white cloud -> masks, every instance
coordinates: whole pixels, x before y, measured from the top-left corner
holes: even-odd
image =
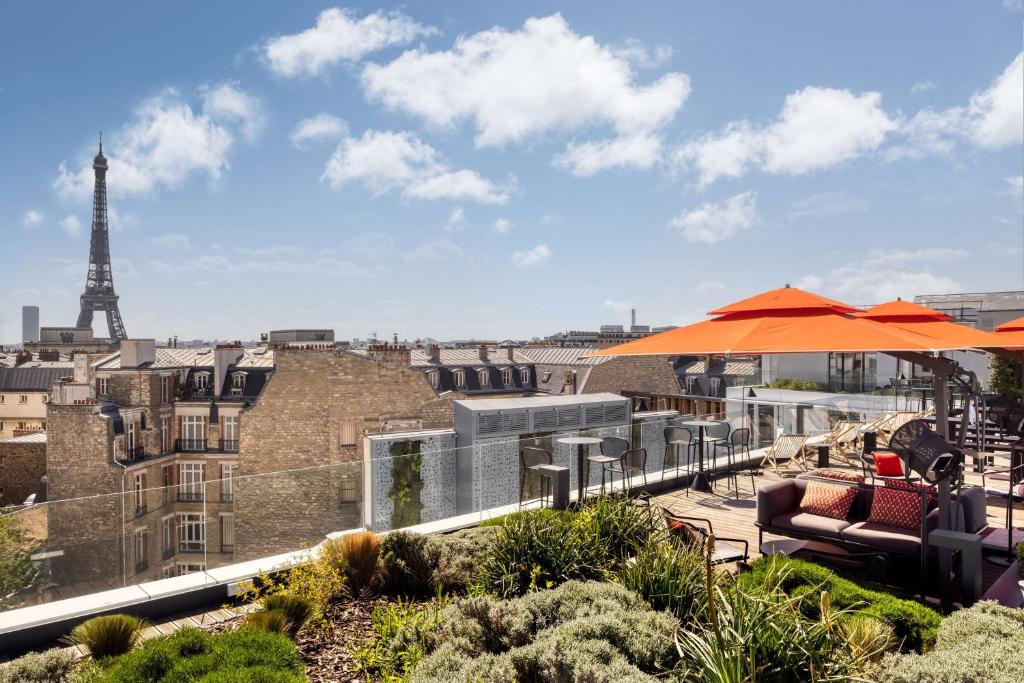
[[[203,100],[203,111],[205,115],[215,120],[231,122],[238,125],[241,132],[248,140],[253,140],[265,124],[261,111],[260,101],[242,90],[233,83],[223,83],[215,86],[208,86],[201,89]]]
[[[205,175],[215,180],[229,167],[227,155],[234,139],[231,131],[221,123],[223,111],[216,118],[209,112],[198,113],[173,90],[167,90],[161,95],[146,101],[136,110],[134,119],[110,138],[104,152],[108,158],[108,193],[115,197],[152,192],[160,188],[177,188],[193,175]],[[91,156],[73,168],[62,161],[54,186],[62,196],[88,200],[92,193],[94,181]],[[233,114],[231,123],[243,123]]]
[[[931,154],[947,154],[952,152],[958,142],[965,141],[984,148],[998,148],[1021,143],[1024,136],[1024,53],[1019,53],[1007,68],[993,82],[988,88],[972,95],[967,105],[940,110],[923,109],[904,123],[901,131],[906,141],[888,150],[888,159],[917,158]]]
[[[655,45],[653,51],[636,38],[628,38],[622,45],[612,48],[612,52],[618,57],[643,68],[655,68],[664,64],[673,56],[674,51],[671,46],[660,44]]]
[[[335,116],[325,113],[321,113],[316,116],[304,119],[298,122],[290,135],[291,142],[297,149],[304,149],[308,142],[337,140],[348,135],[350,129],[345,121]]]
[[[725,283],[717,280],[702,280],[697,285],[697,291],[704,293],[711,293],[724,291],[726,287]]]
[[[619,318],[623,318],[631,313],[634,306],[632,303],[618,300],[607,300],[603,302],[603,307],[610,309],[615,312]]]
[[[374,260],[381,259],[390,254],[394,248],[396,243],[394,237],[385,233],[375,232],[368,232],[353,236],[346,241],[344,246],[352,252],[364,258]]]
[[[1014,194],[1020,194],[1021,191],[1024,191],[1024,176],[1012,176],[1006,178],[1006,182],[1010,187],[1010,191]]]
[[[151,237],[150,239],[153,245],[165,249],[173,250],[182,249],[191,249],[190,239],[185,235],[177,233],[169,233],[163,235]]]
[[[811,86],[788,95],[776,120],[768,125],[757,126],[745,120],[728,123],[720,132],[706,135],[676,149],[675,160],[681,166],[695,169],[699,174],[701,185],[707,185],[722,177],[740,177],[752,168],[759,168],[769,173],[802,174],[831,167],[866,154],[880,147],[888,134],[897,128],[897,123],[882,110],[880,93],[869,92],[858,95],[850,91]]]
[[[910,89],[910,93],[917,93],[929,91],[934,90],[936,86],[935,82],[928,80],[920,81],[913,83]]]
[[[740,232],[748,229],[755,223],[757,216],[756,208],[757,194],[751,190],[730,197],[721,203],[707,203],[691,211],[685,211],[675,216],[669,224],[671,228],[677,229],[688,242],[695,243],[715,244],[731,238]]]
[[[499,218],[494,222],[493,226],[494,230],[500,234],[508,234],[511,230],[514,225],[510,220],[503,218]]]
[[[1002,0],[1003,6],[1008,9],[1014,11],[1019,11],[1024,10],[1024,0]]]
[[[797,282],[797,286],[821,291],[856,304],[868,304],[879,303],[901,297],[908,299],[916,295],[963,291],[959,281],[947,275],[931,272],[932,267],[949,272],[948,265],[968,259],[971,255],[962,249],[944,248],[925,248],[927,249],[879,251],[869,253],[865,259],[856,265],[838,267],[821,276],[810,274]]]
[[[428,263],[442,261],[452,258],[462,256],[465,252],[459,245],[447,240],[438,240],[422,244],[403,254],[401,259],[407,263]]]
[[[362,79],[368,98],[414,115],[437,127],[449,127],[463,121],[471,121],[476,131],[475,141],[478,147],[498,146],[553,132],[577,131],[610,126],[615,135],[609,140],[573,143],[556,163],[582,175],[613,166],[649,168],[659,131],[673,119],[690,92],[689,78],[683,73],[669,73],[650,84],[637,84],[630,60],[589,37],[575,34],[560,15],[528,19],[521,29],[512,31],[499,27],[458,38],[450,51],[409,50],[389,64],[367,64]]]
[[[40,224],[43,220],[43,216],[38,212],[34,210],[27,210],[22,218],[22,224],[27,227],[34,227]]]
[[[328,162],[321,179],[335,189],[351,182],[360,182],[376,194],[399,189],[406,198],[465,200],[494,204],[504,204],[509,197],[509,188],[501,187],[469,170],[453,170],[441,161],[437,151],[412,133],[368,130],[359,138],[346,137],[338,146]]]
[[[58,223],[73,240],[78,240],[81,235],[82,225],[78,217],[72,214],[69,214]]]
[[[461,207],[456,207],[451,212],[444,226],[445,231],[460,231],[464,229],[466,222],[464,211]]]
[[[328,8],[318,15],[315,26],[296,34],[280,36],[267,41],[263,48],[263,55],[271,71],[284,77],[313,76],[340,62],[355,62],[368,54],[386,47],[408,43],[419,37],[436,33],[435,29],[423,26],[402,13],[377,11],[359,19],[352,10],[341,8]]]
[[[525,251],[516,251],[512,253],[511,258],[514,265],[518,267],[530,267],[543,264],[550,260],[553,253],[551,249],[545,244],[540,244],[533,248]]]
[[[850,195],[844,190],[839,191],[815,193],[793,203],[789,215],[791,219],[810,217],[816,218],[847,213],[862,212],[870,208],[870,204],[864,200]]]

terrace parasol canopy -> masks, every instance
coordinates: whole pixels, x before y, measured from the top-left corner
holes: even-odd
[[[925,306],[897,299],[872,307],[861,313],[854,314],[858,317],[879,322],[947,344],[955,344],[957,349],[977,349],[997,352],[1001,349],[1014,347],[1013,343],[999,335],[956,323],[951,316]],[[1022,323],[1020,339],[1024,340],[1024,325]],[[1019,345],[1024,346],[1023,340]]]
[[[994,334],[1004,340],[1006,344],[1006,348],[1024,348],[1024,317],[1009,321],[998,326],[994,330]]]
[[[863,311],[855,307],[789,286],[765,292],[709,312],[714,318],[594,352],[592,356],[678,355],[762,355],[766,354],[848,352],[878,352],[898,354],[929,354],[966,348],[959,340],[921,334],[893,325],[862,317]]]

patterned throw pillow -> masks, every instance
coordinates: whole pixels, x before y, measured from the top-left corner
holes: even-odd
[[[919,491],[923,491],[928,493],[930,502],[936,502],[938,497],[936,486],[920,482],[908,481],[904,479],[888,479],[884,481],[884,487],[914,492]]]
[[[863,476],[856,473],[830,469],[817,469],[812,471],[807,475],[811,477],[824,478],[863,484],[865,480]]]
[[[875,487],[868,521],[889,526],[919,530],[921,523],[921,501],[918,495],[910,491],[889,487]]]
[[[873,453],[873,459],[875,467],[875,474],[879,476],[904,476],[902,462],[899,456],[895,453],[884,451],[878,451]]]
[[[850,508],[857,494],[857,487],[833,484],[813,480],[808,482],[804,495],[800,503],[800,510],[806,513],[838,519],[845,520],[849,513]]]

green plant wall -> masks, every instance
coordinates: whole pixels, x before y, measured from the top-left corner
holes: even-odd
[[[421,499],[423,484],[421,476],[422,457],[420,453],[421,442],[417,441],[394,442],[390,447],[390,454],[392,458],[392,485],[389,496],[394,505],[391,523],[392,528],[402,528],[420,524],[423,505]]]

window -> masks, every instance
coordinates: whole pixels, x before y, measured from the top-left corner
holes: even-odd
[[[5,396],[4,394],[0,394],[0,403],[4,403],[5,401]]]
[[[465,388],[465,371],[462,369],[457,369],[453,371],[453,380],[457,388]]]
[[[135,514],[138,515],[146,512],[145,489],[145,482],[146,478],[144,472],[136,472],[134,475],[134,484],[133,488],[134,492]]]
[[[486,387],[490,387],[490,374],[489,370],[485,369],[478,370],[478,379],[479,383],[482,388]]]
[[[179,500],[186,501],[201,501],[203,497],[204,467],[203,463],[181,463],[179,466]]]
[[[20,430],[26,430],[27,428],[27,423],[23,421],[19,421],[17,424],[17,429]]]
[[[134,537],[136,571],[142,571],[148,567],[146,548],[146,537],[147,535],[145,530],[139,530],[135,532]]]
[[[174,553],[175,547],[174,524],[174,515],[168,515],[161,520],[161,551],[164,558],[171,557]]]
[[[547,371],[543,374],[542,381],[542,382],[546,383],[550,381],[552,375],[552,371]]]
[[[205,547],[205,526],[202,514],[196,513],[185,513],[179,515],[179,532],[178,536],[179,540],[179,552],[202,552]]]
[[[221,500],[225,502],[229,502],[233,500],[233,484],[234,474],[238,466],[235,463],[221,464],[221,480],[220,484]]]
[[[527,366],[527,368],[520,368],[520,375],[521,383],[525,386],[530,384],[530,370]]]
[[[206,448],[206,417],[186,415],[181,417],[181,450],[188,451],[204,451]]]
[[[222,513],[220,517],[221,523],[221,552],[233,552],[234,538],[234,515],[230,513]]]
[[[206,570],[206,563],[180,563],[176,565],[174,576],[182,576],[193,573],[202,572]]]
[[[41,396],[41,402],[45,404],[49,402],[49,397],[46,393]]]
[[[161,397],[161,403],[170,403],[173,392],[173,376],[170,375],[160,377]]]
[[[160,436],[160,453],[166,453],[171,450],[170,435],[170,417],[168,416],[161,417]]]
[[[356,424],[353,422],[345,422],[341,426],[339,445],[344,446],[352,446],[356,444]]]
[[[209,373],[205,372],[197,372],[193,378],[193,385],[196,392],[205,392],[209,385]]]
[[[221,445],[222,450],[226,452],[237,452],[239,443],[239,419],[237,415],[223,415],[221,419],[222,440]]]
[[[108,378],[104,377],[100,377],[98,380],[98,394],[101,396],[108,396]]]
[[[237,372],[232,374],[231,395],[241,395],[244,391],[246,379],[246,372]]]
[[[502,378],[504,386],[511,386],[514,384],[513,375],[513,370],[510,368],[502,368]]]
[[[437,389],[439,385],[439,374],[436,370],[432,370],[427,372],[427,376],[428,380],[433,388]]]
[[[27,404],[28,402],[28,396],[26,395],[19,395],[19,403],[22,404]]]
[[[686,377],[686,388],[687,394],[693,395],[695,393],[697,385],[697,377]]]

